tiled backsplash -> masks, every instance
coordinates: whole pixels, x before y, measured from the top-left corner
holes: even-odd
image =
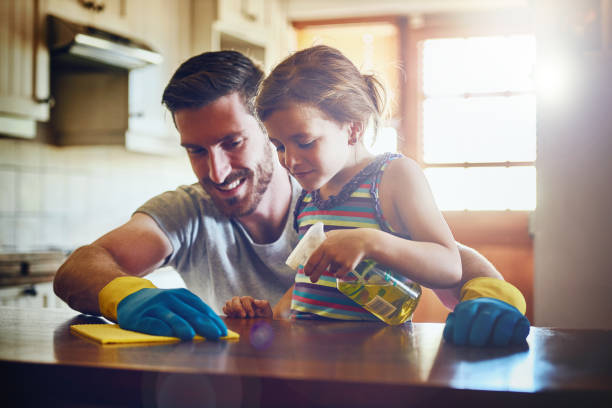
[[[196,181],[186,155],[171,157],[148,155],[129,152],[123,148],[113,146],[59,147],[22,140],[0,137],[0,252],[17,252],[50,249],[72,250],[77,247],[91,242],[104,233],[128,220],[134,210],[152,196],[182,184],[189,184]]]

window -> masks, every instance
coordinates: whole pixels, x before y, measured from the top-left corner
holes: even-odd
[[[417,88],[418,138],[421,142],[420,160],[440,208],[444,210],[533,210],[535,206],[536,104],[534,80],[535,54],[535,39],[533,35],[506,35],[424,39],[418,43],[419,78]]]

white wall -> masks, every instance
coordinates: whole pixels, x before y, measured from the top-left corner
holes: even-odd
[[[538,49],[539,66],[544,67],[554,60],[553,70],[542,77],[542,85],[558,74],[563,80],[552,88],[542,88],[538,96],[537,207],[535,223],[534,261],[535,267],[534,279],[535,325],[571,328],[612,328],[612,48],[605,48],[612,45],[573,37],[574,28],[554,21],[543,21],[553,25],[540,30]]]
[[[536,215],[534,292],[536,325],[575,328],[612,328],[612,85],[612,58],[606,63],[592,59],[576,65],[581,69],[573,100],[561,107],[539,110],[537,173],[537,211]]]
[[[127,221],[135,209],[153,196],[182,184],[189,184],[197,182],[184,152],[177,156],[156,156],[129,152],[123,147],[113,146],[58,147],[26,140],[0,137],[0,252],[19,252],[51,249],[72,250],[81,245],[88,244],[103,234]]]

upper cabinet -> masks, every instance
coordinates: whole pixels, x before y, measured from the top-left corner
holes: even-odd
[[[177,133],[170,114],[161,104],[163,90],[174,72],[182,62],[191,56],[191,0],[130,0],[127,5],[132,35],[144,40],[163,56],[163,63],[129,71],[129,124],[126,139],[127,147],[132,150],[159,153],[177,152],[180,148]]]
[[[218,2],[218,19],[229,24],[246,25],[251,29],[263,29],[265,22],[265,15],[264,0],[222,0]]]
[[[46,4],[46,12],[76,23],[88,25],[120,34],[129,34],[130,28],[128,14],[129,3],[134,0],[45,0]]]
[[[49,56],[41,31],[43,26],[44,14],[41,10],[41,2],[33,0],[1,0],[0,5],[0,129],[3,134],[19,137],[34,138],[36,134],[36,121],[46,121],[49,117],[49,78],[48,74]]]
[[[60,116],[51,111],[52,128],[59,137],[58,144],[124,144],[128,150],[160,154],[174,153],[179,150],[178,136],[171,119],[160,103],[163,90],[174,70],[190,54],[191,0],[47,0],[47,13],[66,20],[86,25],[131,39],[144,42],[163,57],[162,62],[124,72],[66,73],[61,87],[54,85],[60,75],[52,74],[52,93],[61,93],[70,107],[61,110],[67,113],[61,123],[55,118]],[[69,93],[62,91],[79,78],[84,87],[90,87],[95,98],[88,98],[82,88]],[[86,120],[67,120],[74,110],[88,111]]]
[[[33,138],[42,133],[45,139],[61,145],[90,144],[123,144],[131,150],[164,154],[179,151],[178,135],[170,115],[161,104],[163,90],[178,66],[191,56],[207,51],[230,49],[241,51],[268,69],[286,55],[293,45],[284,0],[0,0],[0,134]],[[73,60],[58,56],[64,52],[63,45],[57,46],[58,32],[47,15],[58,17],[52,21],[64,21],[81,25],[86,34],[94,32],[103,35],[103,40],[123,44],[143,43],[162,57],[162,61],[138,68],[116,66],[109,69],[71,64]],[[48,43],[52,39],[55,49],[50,53]]]
[[[193,3],[194,11],[194,20],[199,22],[193,26],[193,54],[204,52],[230,49],[239,51],[259,62],[267,69],[271,67],[287,54],[294,44],[293,37],[288,33],[292,32],[287,21],[286,2],[279,0],[198,0]]]

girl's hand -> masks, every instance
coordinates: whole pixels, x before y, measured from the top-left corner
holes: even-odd
[[[376,230],[368,228],[359,228],[347,230],[337,230],[326,232],[327,237],[323,243],[312,253],[304,268],[305,275],[310,277],[311,282],[316,282],[329,266],[329,272],[340,278],[344,277],[358,265],[363,259],[367,257],[372,244],[374,242]]]
[[[258,300],[248,296],[240,297],[236,296],[226,302],[223,311],[228,317],[247,318],[261,317],[268,318],[273,318],[273,312],[268,300]]]

